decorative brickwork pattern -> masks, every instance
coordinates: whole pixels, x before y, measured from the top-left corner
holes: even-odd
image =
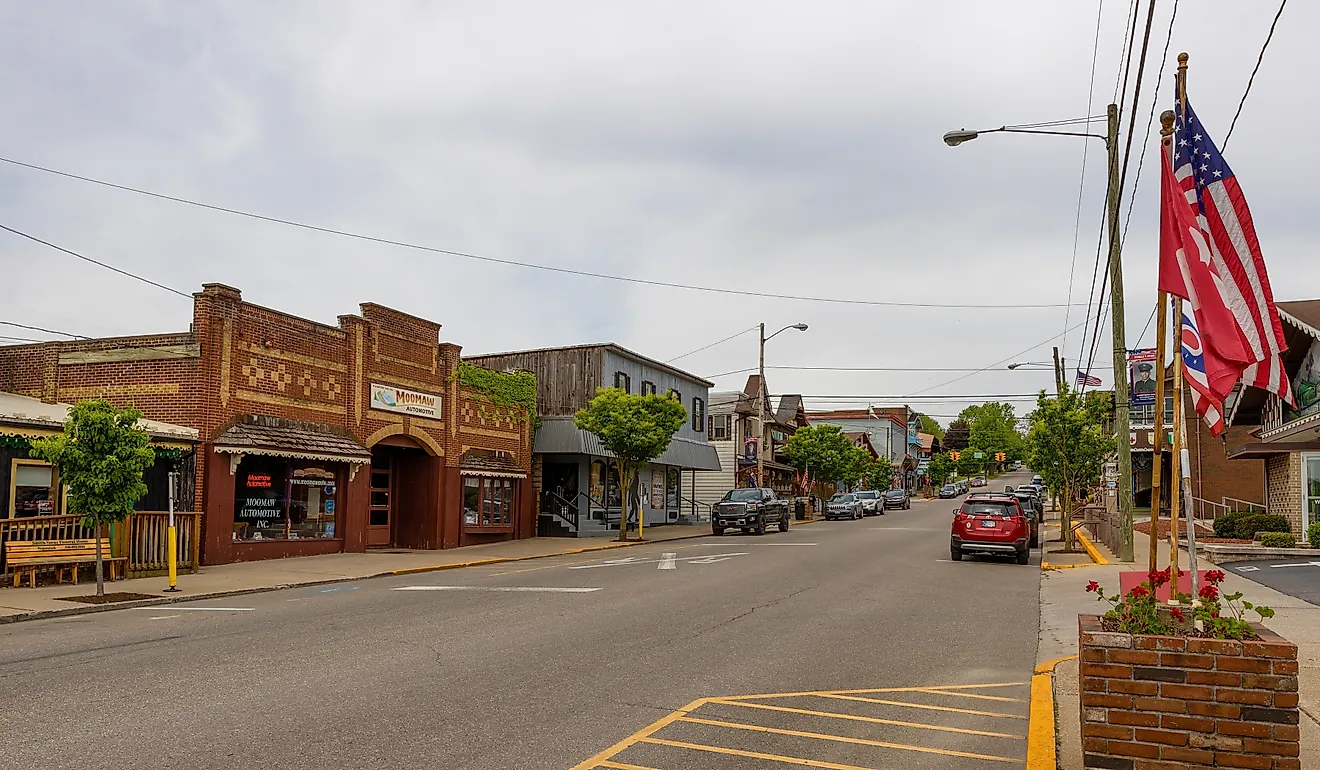
[[[1079,617],[1082,733],[1085,767],[1112,770],[1176,770],[1225,767],[1265,770],[1300,770],[1297,646],[1258,626],[1262,640],[1246,642],[1105,632],[1099,616],[1083,615]]]

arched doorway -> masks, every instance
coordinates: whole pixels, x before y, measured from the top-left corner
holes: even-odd
[[[366,531],[366,547],[390,547],[430,549],[440,548],[442,463],[429,436],[415,436],[398,425],[395,430],[373,436],[369,445],[372,453],[368,516]]]

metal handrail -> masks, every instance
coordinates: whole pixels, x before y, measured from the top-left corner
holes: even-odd
[[[709,521],[713,512],[713,506],[712,504],[680,496],[680,509],[685,503],[690,504],[696,521],[698,522]],[[706,510],[705,518],[702,517],[701,510],[703,506]]]
[[[543,494],[547,497],[559,503],[558,507],[552,505],[549,510],[542,506],[542,511],[560,519],[572,527],[575,532],[579,529],[580,511],[577,505],[578,498],[585,497],[590,505],[590,498],[580,492],[572,498],[568,499],[546,489]],[[571,511],[571,515],[566,515],[562,509],[567,509]]]

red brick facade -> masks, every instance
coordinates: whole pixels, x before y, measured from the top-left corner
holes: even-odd
[[[341,464],[339,510],[333,539],[256,542],[233,540],[235,483],[229,456],[214,452],[213,439],[248,414],[312,423],[351,436],[366,447],[398,453],[409,470],[398,503],[403,515],[390,525],[387,544],[418,548],[442,548],[535,535],[534,503],[527,478],[515,480],[516,502],[511,524],[496,529],[465,526],[460,458],[469,450],[505,456],[527,473],[531,465],[530,421],[514,409],[496,405],[456,382],[461,347],[439,341],[439,324],[371,303],[360,305],[361,315],[340,315],[338,326],[329,326],[244,302],[238,289],[207,283],[195,297],[191,331],[186,333],[16,346],[0,349],[0,389],[58,402],[100,397],[137,406],[149,418],[197,428],[204,443],[197,455],[196,509],[205,511],[204,562],[212,564],[253,559],[365,549],[372,473],[364,467]],[[369,402],[372,382],[441,396],[440,420],[372,409]]]
[[[1082,732],[1085,767],[1118,770],[1180,770],[1225,767],[1265,770],[1300,770],[1297,646],[1261,628],[1262,640],[1248,642],[1104,632],[1099,616],[1083,615],[1079,616]]]

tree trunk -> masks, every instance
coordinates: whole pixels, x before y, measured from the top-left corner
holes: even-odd
[[[1071,486],[1065,482],[1062,495],[1056,497],[1056,507],[1060,497],[1062,498],[1063,506],[1061,517],[1064,546],[1064,551],[1073,551],[1075,547],[1075,540],[1072,522],[1073,511]]]
[[[105,592],[104,582],[103,563],[102,544],[104,535],[105,523],[99,523],[96,528],[96,547],[95,551],[96,557],[95,567],[97,584],[97,596],[104,596]]]
[[[630,484],[626,474],[625,463],[621,460],[617,461],[620,490],[621,504],[619,541],[627,541],[627,536],[628,519],[630,504]]]

